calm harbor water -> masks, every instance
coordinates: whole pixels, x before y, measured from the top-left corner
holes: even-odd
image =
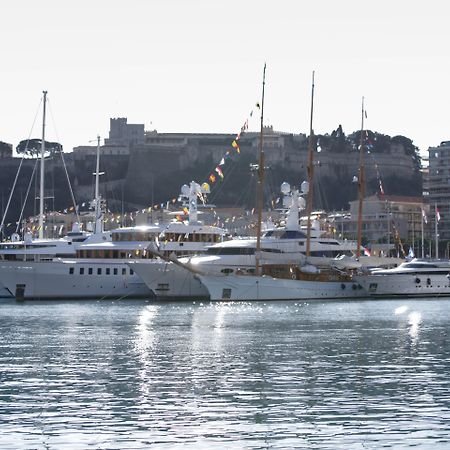
[[[281,302],[218,304],[193,302],[155,303],[142,301],[30,302],[19,303],[1,300],[0,308],[0,449],[76,449],[179,448],[325,448],[329,449],[390,448],[450,448],[450,300],[403,300],[319,302]]]

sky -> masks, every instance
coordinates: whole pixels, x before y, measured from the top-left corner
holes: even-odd
[[[35,121],[31,137],[41,137],[40,101],[43,89],[48,91],[49,107],[46,139],[61,142],[66,152],[78,145],[86,145],[97,136],[108,137],[110,117],[127,117],[129,123],[144,123],[146,129],[161,132],[237,132],[261,96],[262,72],[266,62],[265,124],[277,130],[295,133],[309,133],[311,74],[315,71],[314,129],[316,133],[331,133],[340,123],[347,134],[361,128],[361,100],[364,95],[367,113],[366,128],[385,134],[408,136],[424,155],[428,148],[450,138],[450,123],[447,118],[450,101],[450,59],[448,52],[450,29],[447,23],[450,4],[444,1],[392,0],[276,0],[22,0],[2,2],[0,36],[1,62],[0,140],[16,145],[28,137]],[[258,119],[249,125],[257,131]]]

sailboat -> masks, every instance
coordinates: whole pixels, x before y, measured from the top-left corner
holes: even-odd
[[[90,234],[86,231],[82,231],[78,223],[74,223],[71,231],[64,237],[57,239],[45,238],[43,233],[44,229],[44,203],[45,193],[44,188],[45,162],[46,140],[45,142],[46,119],[47,91],[43,91],[42,132],[40,159],[39,207],[39,235],[36,240],[31,234],[25,231],[22,240],[17,232],[13,234],[10,241],[0,242],[0,273],[6,270],[13,261],[33,261],[49,259],[56,257],[67,257],[74,256],[76,251],[77,246],[86,240]],[[0,282],[0,297],[12,297],[14,292],[6,288],[4,284]],[[0,229],[3,229],[7,211],[14,191],[14,187],[12,188],[5,213],[0,224]],[[20,170],[20,165],[16,177],[16,181]]]
[[[256,251],[256,263],[254,273],[223,275],[212,275],[198,274],[198,277],[208,290],[211,300],[227,300],[234,301],[315,299],[359,298],[365,295],[361,284],[354,280],[352,273],[336,270],[331,268],[324,272],[307,262],[311,257],[311,221],[312,199],[313,159],[313,130],[312,126],[314,91],[314,71],[312,80],[310,135],[308,150],[308,181],[305,186],[307,195],[307,213],[308,217],[306,247],[306,266],[303,260],[288,264],[261,264],[261,222],[263,199],[264,163],[263,128],[265,72],[266,66],[264,66],[261,108],[260,153],[258,172],[259,176],[258,185],[258,221]]]

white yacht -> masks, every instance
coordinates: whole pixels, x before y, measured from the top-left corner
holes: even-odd
[[[10,261],[0,267],[0,280],[11,293],[24,298],[44,299],[49,298],[61,299],[86,298],[154,297],[154,293],[125,263],[131,260],[153,260],[158,250],[166,254],[177,256],[198,252],[206,246],[222,239],[226,231],[216,227],[205,226],[197,221],[197,195],[202,189],[197,183],[192,182],[190,189],[187,185],[182,188],[182,197],[189,201],[189,223],[172,222],[167,225],[153,225],[129,227],[113,230],[109,233],[98,231],[77,248],[73,258],[54,258],[50,260],[28,261]],[[101,231],[101,219],[97,223],[97,229]]]
[[[369,297],[385,297],[389,298],[400,297],[429,297],[450,296],[450,260],[415,259],[403,263],[399,266],[391,269],[374,269],[371,274],[358,277],[358,281],[368,293]]]
[[[314,300],[337,299],[348,299],[363,298],[367,296],[362,284],[351,274],[335,271],[322,272],[313,266],[283,265],[262,265],[263,275],[258,276],[254,274],[235,274],[227,276],[219,275],[206,275],[200,274],[196,276],[206,288],[211,301],[248,301],[271,300]]]
[[[2,270],[13,261],[18,261],[22,263],[25,261],[37,261],[52,260],[57,257],[65,258],[66,257],[72,257],[76,255],[76,249],[92,234],[81,230],[78,223],[74,223],[72,231],[65,236],[59,239],[34,239],[30,233],[25,233],[23,241],[20,239],[18,234],[13,234],[11,241],[0,242],[0,271]],[[11,297],[14,295],[0,282],[0,297]]]
[[[154,246],[154,241],[159,235],[161,231],[160,226],[145,226],[114,230],[110,232],[95,233],[78,246],[72,256],[58,257],[35,254],[32,259],[5,260],[0,262],[0,281],[10,293],[18,298],[39,299],[70,299],[93,298],[111,298],[152,296],[152,292],[145,286],[137,275],[125,265],[124,261],[129,258],[153,258],[153,253],[148,251],[149,246]]]
[[[179,264],[157,260],[151,261],[130,261],[129,265],[158,297],[166,298],[208,297],[209,293],[199,282],[201,278],[195,277],[194,274],[211,275],[254,274],[256,261],[256,250],[257,242],[256,238],[238,238],[209,246],[204,253],[187,258],[179,258]],[[305,203],[297,190],[292,190],[285,182],[282,191],[285,195],[283,203],[288,208],[285,227],[266,230],[260,241],[260,264],[271,264],[280,263],[297,265],[305,261],[306,244],[307,238],[306,234],[299,225],[299,212]],[[322,237],[319,223],[315,220],[311,232],[311,256],[307,262],[316,266],[329,266],[332,260],[341,255],[351,255],[356,248],[356,243],[352,241],[339,241],[332,238]]]

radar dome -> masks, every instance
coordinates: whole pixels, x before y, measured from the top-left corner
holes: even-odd
[[[185,184],[181,187],[181,194],[184,196],[189,196],[190,192],[189,186]]]
[[[281,185],[281,192],[285,195],[289,194],[290,190],[291,192],[291,188],[289,184],[290,183],[284,182]]]

